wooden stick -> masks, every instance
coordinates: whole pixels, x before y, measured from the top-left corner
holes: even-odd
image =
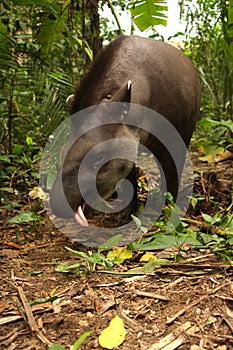
[[[44,343],[48,345],[51,345],[51,343],[42,333],[39,329],[32,312],[32,309],[28,302],[25,294],[22,288],[23,287],[18,287],[18,292],[24,308],[27,318],[28,323],[32,332],[34,332],[39,339]]]
[[[171,350],[175,349],[181,345],[186,339],[185,333],[189,331],[197,331],[197,329],[194,325],[192,328],[190,321],[186,322],[180,326],[163,338],[158,342],[154,343],[148,350]]]

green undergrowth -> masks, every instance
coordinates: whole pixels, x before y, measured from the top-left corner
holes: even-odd
[[[169,205],[164,208],[163,214],[148,232],[142,225],[139,219],[133,216],[133,218],[138,229],[142,232],[142,236],[139,240],[130,243],[125,247],[118,247],[117,245],[121,238],[121,235],[116,235],[106,242],[95,251],[90,250],[86,252],[77,251],[67,248],[72,254],[76,255],[78,262],[72,265],[68,265],[64,263],[60,263],[57,267],[56,271],[66,273],[70,272],[81,273],[89,273],[94,271],[103,272],[103,268],[107,272],[117,273],[119,266],[126,262],[130,263],[130,259],[136,254],[143,255],[147,252],[153,252],[154,254],[144,265],[140,262],[139,267],[133,268],[122,274],[131,275],[150,273],[156,268],[164,264],[170,264],[183,260],[182,252],[187,250],[187,247],[202,252],[206,250],[210,251],[222,257],[228,264],[232,264],[233,252],[232,248],[233,242],[233,224],[232,205],[226,210],[211,216],[207,214],[202,214],[201,219],[182,218],[175,228],[170,222],[170,218],[173,212],[173,206]],[[168,259],[156,259],[156,252],[170,249],[175,249],[175,254]]]

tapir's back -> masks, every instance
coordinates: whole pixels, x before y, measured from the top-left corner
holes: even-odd
[[[129,80],[132,82],[131,102],[143,105],[157,111],[164,116],[179,129],[182,136],[188,140],[193,131],[196,121],[199,116],[200,94],[200,85],[198,76],[194,67],[190,60],[179,50],[165,43],[160,41],[133,36],[125,36],[121,35],[114,40],[104,49],[100,53],[95,60],[89,72],[82,82],[76,93],[74,101],[71,107],[71,112],[73,113],[81,109],[98,104],[112,96],[119,88]]]
[[[162,114],[167,114],[169,105],[170,107],[183,104],[187,114],[187,105],[191,113],[199,107],[200,99],[200,83],[196,70],[188,57],[180,50],[172,46],[161,41],[134,36],[128,37],[122,37],[116,40],[122,40],[111,68],[109,78],[109,83],[115,71],[118,71],[119,76],[115,75],[116,79],[121,81],[127,78],[132,81],[132,102],[139,103],[156,110]]]

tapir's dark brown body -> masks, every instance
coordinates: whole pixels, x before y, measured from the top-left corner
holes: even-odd
[[[82,81],[73,98],[70,105],[71,114],[88,107],[106,102],[128,102],[145,106],[161,114],[176,128],[187,147],[199,116],[200,102],[200,85],[196,71],[191,62],[181,51],[169,45],[159,41],[137,37],[120,36],[99,54],[86,77]],[[119,124],[117,125],[100,128],[92,135],[84,136],[76,144],[69,153],[51,191],[51,203],[52,209],[57,216],[67,216],[64,194],[73,212],[76,212],[78,207],[84,203],[77,182],[77,175],[80,163],[85,155],[96,143],[122,135],[134,139],[135,129]],[[152,151],[159,161],[165,174],[167,182],[167,190],[176,197],[178,189],[178,180],[174,173],[174,164],[166,149],[158,140],[147,133],[140,131],[137,135],[137,142],[142,143]],[[132,164],[117,161],[106,164],[98,175],[97,182],[97,187],[103,198],[108,198],[115,190],[115,185],[121,178],[132,177]],[[73,133],[84,126],[74,119]],[[97,113],[92,115],[86,123],[90,123],[97,118],[104,118]],[[90,168],[86,173],[92,173]],[[131,81],[130,87],[126,85]]]

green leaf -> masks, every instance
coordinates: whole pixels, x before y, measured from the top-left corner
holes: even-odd
[[[81,257],[82,258],[87,262],[95,265],[97,264],[102,265],[105,267],[110,268],[112,267],[112,263],[107,259],[106,259],[104,255],[99,252],[88,255],[86,253],[77,251],[72,249],[68,247],[66,247],[67,250],[72,253],[76,255]]]
[[[93,331],[88,331],[86,332],[80,336],[73,346],[72,345],[70,350],[77,350],[84,341],[92,332]]]
[[[117,235],[116,235],[112,237],[105,242],[98,248],[98,252],[101,252],[103,250],[109,250],[115,247],[121,238],[123,236],[119,234]]]
[[[53,296],[48,298],[43,298],[36,300],[32,302],[30,302],[30,306],[37,305],[49,302],[53,303],[52,302],[58,299],[58,297],[57,296]]]
[[[36,221],[40,218],[34,212],[30,211],[25,211],[20,213],[9,220],[10,223],[18,223],[16,224],[26,223],[34,221]]]
[[[15,155],[19,155],[23,152],[24,148],[24,146],[22,145],[15,144],[13,148],[13,154]]]
[[[174,247],[178,247],[183,246],[181,245],[185,243],[194,246],[200,246],[200,242],[196,237],[196,233],[192,231],[188,230],[187,229],[187,233],[177,234],[166,234],[162,232],[154,235],[148,243],[148,237],[144,242],[144,238],[138,243],[139,242],[135,242],[131,245],[133,245],[133,249],[142,251],[149,250],[151,251],[156,250],[161,250]]]
[[[49,350],[66,350],[66,348],[60,345],[56,344],[51,344],[49,348]]]
[[[28,146],[35,144],[34,143],[32,137],[28,136],[26,138],[26,142]]]
[[[230,213],[226,214],[223,218],[221,223],[221,227],[222,227],[233,233],[233,215]]]
[[[213,316],[210,316],[206,321],[206,325],[210,325],[216,323],[217,322],[217,318]]]
[[[85,51],[91,62],[93,59],[93,53],[88,43],[88,42],[85,41]],[[77,42],[80,47],[82,47],[83,44],[81,39],[80,39],[75,36],[73,36],[73,39]]]
[[[6,63],[4,59],[10,56],[11,56],[10,46],[10,42],[8,38],[7,26],[6,25],[2,23],[1,18],[0,21],[0,46],[1,48],[0,53],[0,57],[2,60],[3,66],[5,66],[4,62],[5,63]],[[2,66],[1,68],[3,68]]]
[[[61,263],[56,267],[55,271],[58,272],[64,273],[68,273],[74,270],[78,270],[83,267],[83,264],[77,263],[79,264],[68,265],[65,263]]]
[[[95,253],[91,254],[88,258],[87,261],[94,264],[101,264],[106,260],[105,256],[101,253]]]
[[[2,191],[5,192],[3,191],[10,193],[14,193],[14,189],[9,187],[2,187],[1,186],[0,191]]]
[[[194,197],[191,197],[191,198],[190,202],[193,208],[195,209],[195,208],[198,203],[198,199]]]
[[[141,220],[137,217],[133,215],[131,215],[131,216],[137,227],[138,228],[142,227],[141,226]]]
[[[28,6],[34,5],[41,6],[45,6],[50,4],[54,1],[52,0],[12,0],[12,1],[15,5]]]
[[[152,273],[155,269],[157,267],[161,265],[162,264],[157,262],[159,261],[153,260],[152,260],[148,262],[144,265],[145,266],[133,268],[127,271],[127,274],[135,275],[148,274]]]
[[[211,224],[213,220],[213,219],[210,215],[203,213],[202,212],[202,216],[206,223]]]
[[[158,25],[162,25],[166,26],[167,24],[167,14],[166,12],[168,8],[167,5],[166,0],[139,0],[135,2],[134,2],[131,8],[130,9],[133,20],[139,30],[144,31],[148,29]]]
[[[73,254],[77,255],[78,256],[82,257],[82,258],[87,260],[89,257],[85,252],[82,252],[71,249],[73,248],[65,247],[67,250]]]
[[[161,250],[177,246],[177,243],[178,237],[170,234],[168,235],[161,233],[162,234],[157,234],[154,239],[149,242],[144,244],[142,239],[140,243],[134,243],[134,249],[142,251],[145,250]]]
[[[131,215],[131,216],[137,227],[137,228],[141,230],[143,234],[147,233],[148,232],[148,228],[143,226],[142,227],[142,223],[141,220],[137,217],[133,215]]]
[[[233,121],[229,119],[230,120],[226,120],[216,121],[208,118],[204,118],[199,121],[199,125],[204,126],[211,126],[209,127],[218,126],[222,126],[226,127],[226,128],[231,130],[232,133],[233,131]]]
[[[0,155],[0,161],[7,162],[7,163],[11,163],[11,159],[7,156],[2,155],[1,157]]]
[[[48,56],[51,46],[55,39],[58,39],[60,30],[59,31],[60,20],[56,18],[52,19],[49,18],[45,16],[43,16],[42,21],[39,32],[38,37],[37,37],[39,42],[41,46],[41,58],[44,58]]]
[[[68,10],[67,6],[66,1],[63,7],[53,2],[49,7],[49,12],[44,13],[41,19],[41,23],[39,31],[37,38],[41,46],[41,58],[47,57],[54,41],[56,41],[60,38],[63,38],[63,32],[66,31],[66,26],[68,15]]]

